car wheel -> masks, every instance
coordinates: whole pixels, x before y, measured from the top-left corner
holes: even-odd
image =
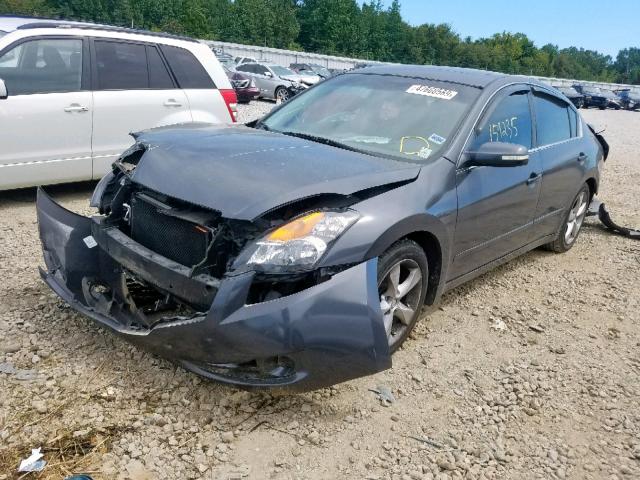
[[[288,90],[284,87],[278,87],[275,92],[275,96],[276,102],[280,103],[284,103],[285,102],[289,99],[290,95]]]
[[[428,283],[428,262],[424,251],[416,242],[409,240],[403,240],[393,245],[379,258],[378,267],[378,290],[385,329],[391,353],[395,352],[402,344],[413,328],[419,316],[426,294]]]
[[[580,232],[581,227],[586,216],[589,205],[590,197],[590,192],[589,188],[585,183],[574,199],[564,219],[561,229],[556,239],[552,242],[545,245],[546,248],[557,253],[563,253],[569,250],[575,243]]]

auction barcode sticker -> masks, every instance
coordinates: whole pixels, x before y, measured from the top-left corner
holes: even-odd
[[[406,91],[406,93],[428,96],[449,100],[456,96],[458,92],[457,91],[440,88],[424,85],[411,85]]]

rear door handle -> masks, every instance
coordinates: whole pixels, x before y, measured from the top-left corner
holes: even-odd
[[[527,185],[531,185],[535,183],[541,179],[543,175],[535,172],[532,172],[530,176],[527,180],[526,183]]]
[[[589,156],[581,152],[578,156],[577,159],[578,162],[581,163],[585,162],[587,159],[588,157]]]
[[[64,108],[65,113],[66,112],[87,112],[89,109],[87,107],[74,103]]]
[[[167,107],[179,107],[183,105],[174,99],[167,99],[169,100],[165,101],[163,105]]]

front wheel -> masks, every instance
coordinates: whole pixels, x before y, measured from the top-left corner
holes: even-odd
[[[554,241],[545,245],[546,248],[557,253],[563,253],[569,250],[575,244],[588,209],[590,198],[590,192],[589,188],[585,183],[574,199],[565,217],[563,224],[559,233]]]
[[[395,352],[403,343],[417,322],[426,294],[428,283],[428,263],[424,250],[415,242],[411,240],[403,240],[393,245],[379,258],[378,267],[378,290],[384,325],[391,353]]]
[[[275,92],[275,97],[276,103],[283,103],[287,101],[290,97],[290,94],[288,90],[284,87],[278,87]]]

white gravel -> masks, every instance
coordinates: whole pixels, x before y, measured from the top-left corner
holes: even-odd
[[[260,118],[270,111],[276,105],[275,102],[267,100],[260,100],[256,101],[253,101],[248,104],[238,104],[238,123],[245,123]]]
[[[308,394],[289,396],[242,392],[203,380],[100,329],[62,303],[41,281],[36,268],[42,264],[34,205],[34,189],[0,193],[0,479],[18,478],[15,469],[33,448],[42,447],[49,466],[37,478],[61,478],[72,472],[91,472],[95,479],[193,479],[197,478],[350,479],[640,479],[640,243],[603,232],[592,218],[587,222],[575,248],[561,256],[537,250],[445,295],[439,308],[425,316],[388,371]],[[640,113],[590,110],[583,113],[588,120],[606,127],[611,150],[601,194],[618,223],[640,227]],[[91,183],[53,187],[53,195],[69,207],[87,214]],[[256,102],[239,108],[242,121],[264,114],[274,103]],[[389,386],[396,402],[384,407],[371,389]],[[491,328],[504,321],[504,331]]]

